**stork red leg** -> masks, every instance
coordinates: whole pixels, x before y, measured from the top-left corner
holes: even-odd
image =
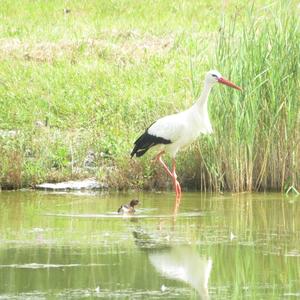
[[[173,174],[172,173],[164,162],[161,157],[162,155],[163,153],[164,155],[164,151],[160,152],[157,156],[157,160],[161,163],[167,174],[173,178]]]
[[[174,158],[173,157],[172,164],[172,173],[173,177],[172,175],[174,181],[174,185],[176,193],[176,197],[180,197],[181,195],[181,187],[178,181],[177,182],[176,166],[176,162]]]
[[[176,192],[176,197],[179,198],[180,198],[181,194],[181,188],[179,182],[177,181],[176,168],[176,163],[174,158],[173,160],[172,169],[172,173],[162,159],[161,155],[162,156],[164,152],[164,150],[157,155],[157,159],[161,164],[168,175],[172,178],[175,192]]]

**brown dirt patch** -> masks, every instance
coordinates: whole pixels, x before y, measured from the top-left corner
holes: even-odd
[[[89,39],[76,41],[68,40],[61,40],[57,42],[28,42],[15,38],[6,38],[0,39],[0,59],[10,58],[8,57],[22,58],[26,60],[31,60],[39,62],[52,62],[59,59],[68,58],[73,59],[73,58],[81,55],[88,56],[104,56],[106,54],[110,57],[119,59],[123,57],[127,57],[134,60],[139,60],[146,56],[160,55],[164,55],[170,51],[174,44],[174,36],[169,36],[161,37],[146,35],[141,35],[136,32],[113,32],[101,34],[101,38],[95,39]]]

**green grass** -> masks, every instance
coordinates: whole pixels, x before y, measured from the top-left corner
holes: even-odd
[[[138,161],[128,159],[133,142],[146,126],[165,114],[184,109],[191,105],[200,92],[204,75],[207,70],[216,68],[224,75],[243,87],[243,93],[216,86],[209,100],[210,111],[214,132],[211,136],[203,137],[187,151],[178,156],[180,181],[187,187],[209,190],[286,190],[292,186],[299,190],[300,175],[299,170],[299,73],[300,55],[299,12],[296,1],[255,1],[255,5],[244,1],[228,1],[226,7],[215,1],[149,1],[71,1],[66,5],[60,1],[1,1],[0,19],[0,130],[18,130],[16,137],[0,138],[0,185],[13,187],[28,186],[46,180],[56,181],[71,178],[94,176],[107,181],[115,188],[165,188],[166,180],[160,168],[150,163],[151,153]],[[96,155],[96,169],[84,168],[84,160],[91,149]],[[36,126],[37,122],[47,122],[48,126]],[[70,9],[70,13],[64,13],[65,8]]]

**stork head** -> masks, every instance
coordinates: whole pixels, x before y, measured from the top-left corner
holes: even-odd
[[[207,72],[205,79],[206,83],[207,83],[212,85],[216,83],[220,83],[236,89],[239,90],[241,90],[241,88],[230,81],[222,77],[222,76],[219,72],[215,70],[210,70],[212,71]]]

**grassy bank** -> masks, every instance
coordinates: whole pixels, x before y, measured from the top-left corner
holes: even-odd
[[[162,115],[186,108],[194,102],[201,89],[204,72],[215,67],[224,75],[243,87],[243,94],[221,87],[215,87],[210,97],[209,108],[214,130],[213,135],[202,138],[189,149],[178,156],[180,178],[184,186],[205,190],[286,190],[290,187],[300,188],[299,155],[300,59],[299,8],[296,1],[255,1],[255,6],[245,1],[231,1],[216,3],[212,1],[152,1],[71,1],[66,4],[59,1],[2,1],[0,36],[0,185],[8,187],[30,186],[46,180],[51,181],[94,176],[116,188],[165,188],[166,180],[160,168],[150,163],[151,153],[139,160],[129,160],[129,154],[134,140],[149,124]]]

